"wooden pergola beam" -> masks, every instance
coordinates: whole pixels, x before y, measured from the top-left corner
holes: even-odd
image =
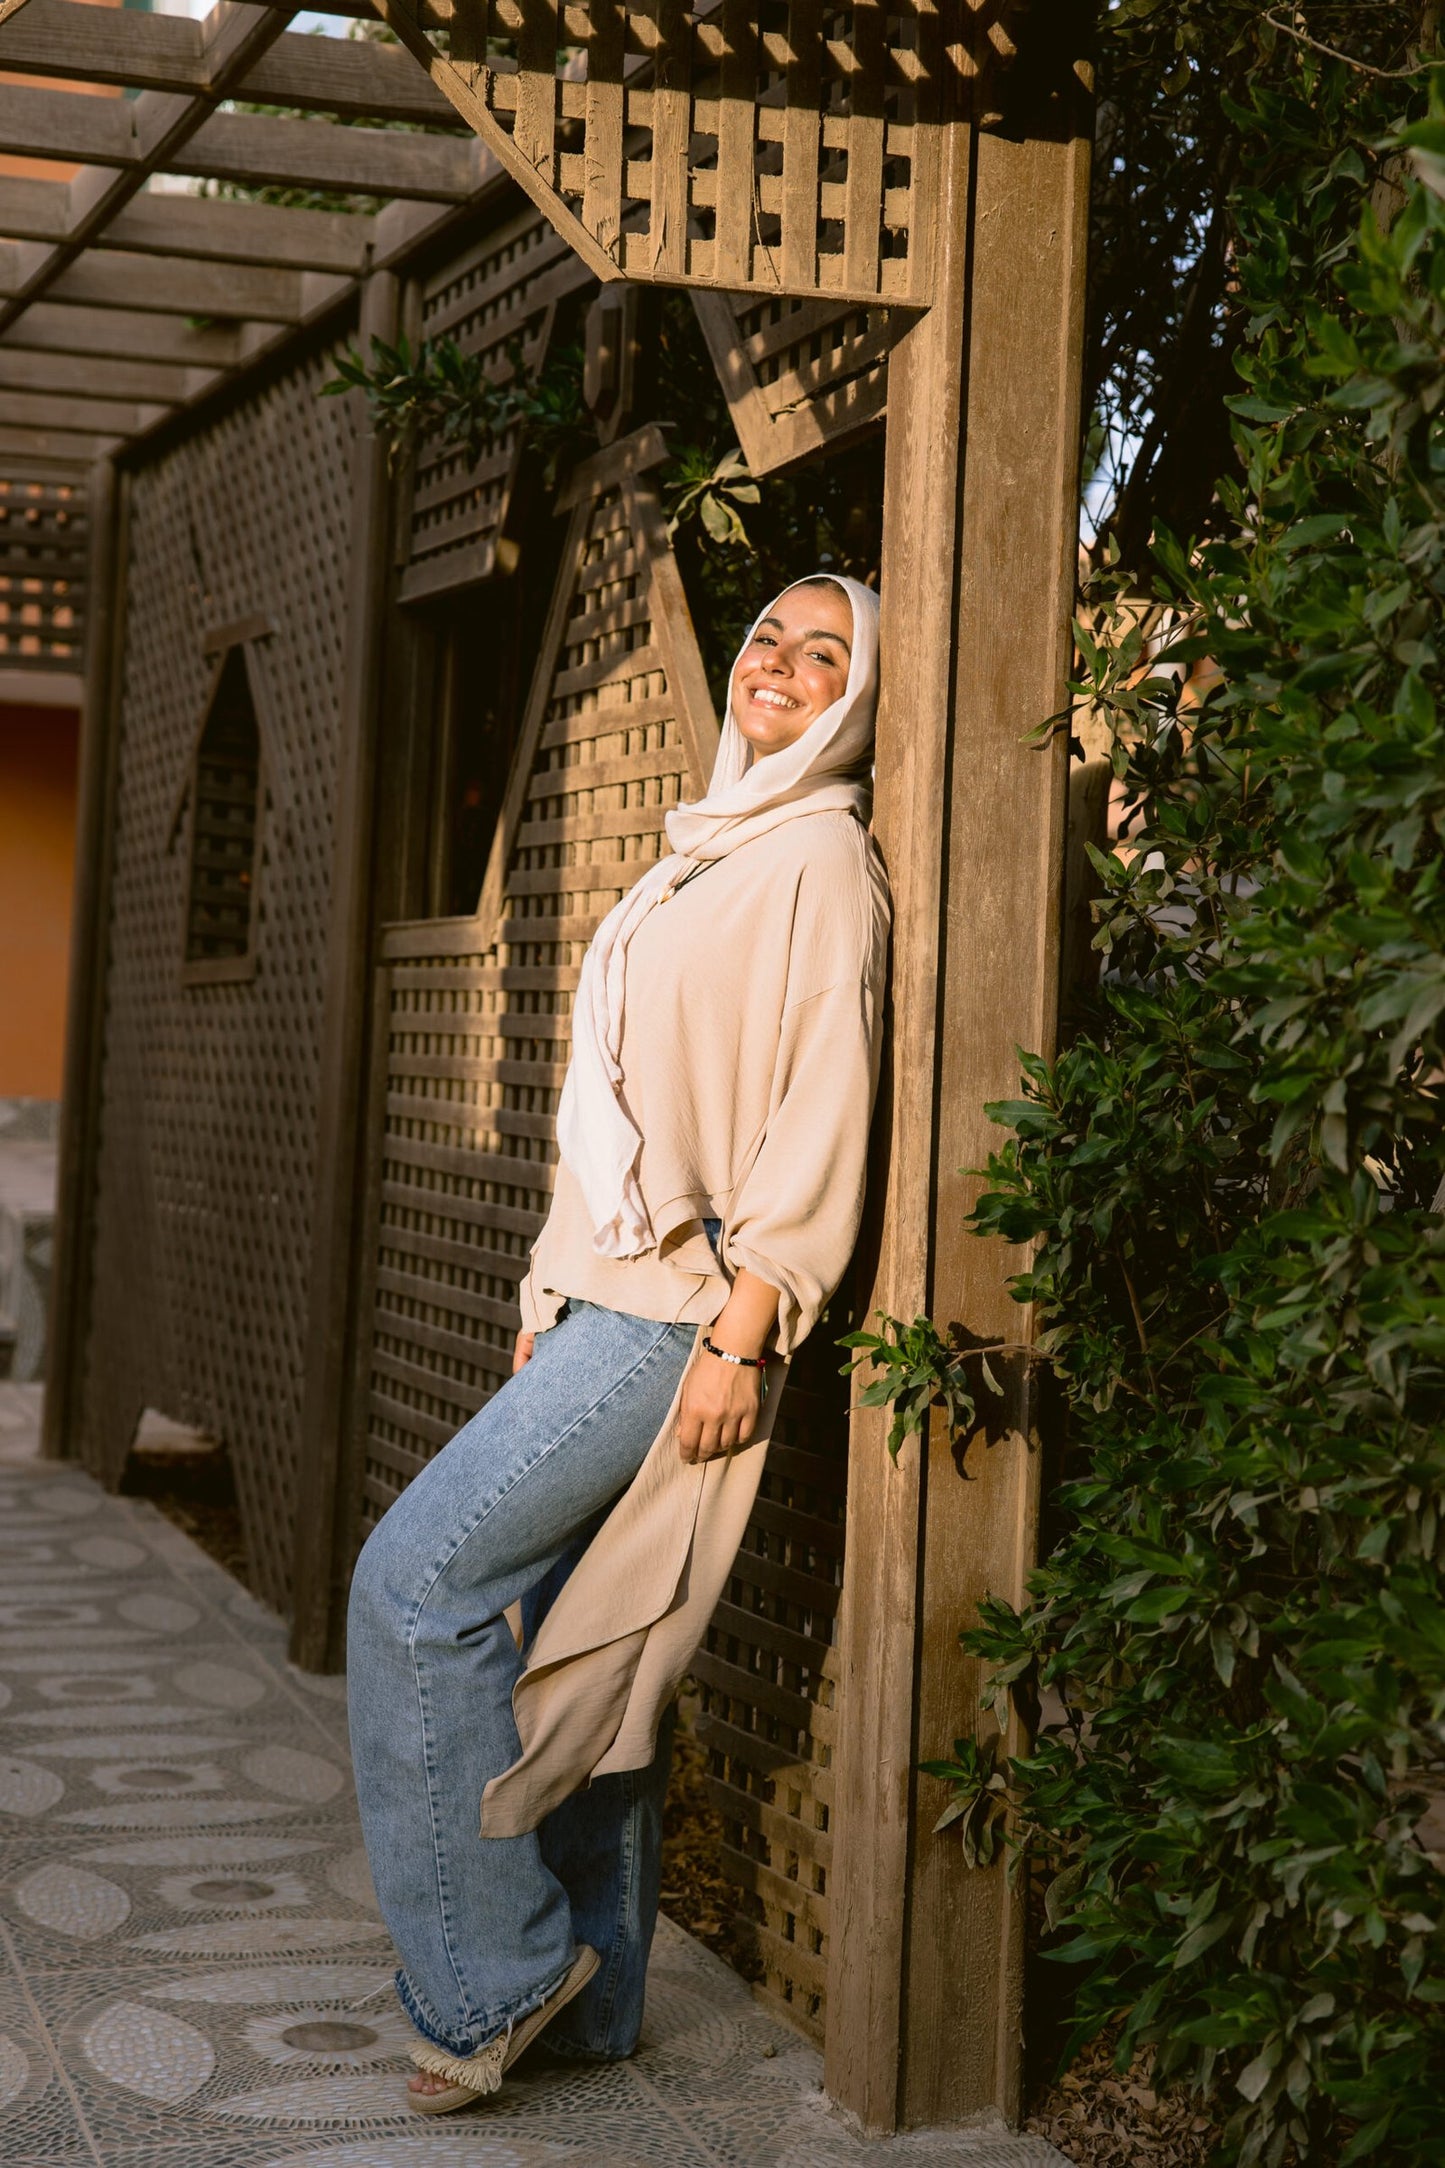
[[[161,258],[127,253],[89,251],[56,277],[49,290],[51,300],[95,307],[178,314],[182,316],[295,323],[302,314],[302,275],[294,271]],[[0,297],[22,290],[22,279],[18,264],[25,250],[0,247]]]
[[[181,153],[166,161],[160,170],[258,185],[271,183],[336,192],[454,202],[464,200],[475,185],[479,148],[469,135],[435,136],[338,126],[326,121],[218,112],[191,137]]]
[[[240,332],[236,326],[196,326],[183,316],[120,310],[106,310],[48,301],[31,305],[0,337],[0,351],[20,349],[108,359],[155,360],[212,370],[237,366],[241,358]]]
[[[166,408],[105,397],[102,392],[103,376],[98,372],[90,397],[7,389],[3,403],[5,425],[89,432],[109,436],[131,436],[161,418]]]
[[[359,275],[365,267],[372,221],[361,215],[147,192],[131,200],[90,243],[91,247],[185,259]],[[0,236],[19,241],[61,243],[70,235],[74,221],[69,183],[25,178],[0,178]]]
[[[212,89],[212,65],[203,21],[95,7],[80,0],[30,0],[23,19],[6,30],[1,58],[7,72],[128,86],[133,89],[205,93]],[[246,75],[240,89],[248,100],[364,118],[429,123],[457,131],[465,126],[453,107],[401,50],[367,43],[286,32]]]
[[[18,349],[0,343],[0,389],[7,391],[40,391],[136,401],[168,407],[182,401],[213,380],[213,373],[167,362],[125,361],[112,356],[91,357]]]
[[[162,168],[199,129],[220,97],[227,96],[285,28],[290,14],[250,5],[235,3],[215,10],[204,25],[212,90],[202,97],[147,93],[121,106],[137,148],[145,146],[137,162],[112,172],[105,162],[85,165],[70,183],[75,219],[68,239],[40,253],[29,269],[24,291],[0,306],[0,333],[40,296],[83,248],[143,186],[151,173]],[[0,115],[16,100],[31,100],[43,94],[29,89],[0,89]],[[77,155],[88,160],[95,155],[88,143]],[[89,98],[93,112],[109,102]]]
[[[103,435],[65,429],[11,426],[0,421],[0,460],[31,460],[47,474],[63,464],[85,468],[117,449],[122,440],[111,434]]]
[[[379,196],[461,200],[473,187],[476,155],[470,135],[436,136],[337,126],[329,121],[217,112],[158,151],[147,148],[145,100],[161,94],[145,93],[135,101],[103,100],[71,91],[4,85],[0,87],[0,153],[61,160],[88,160],[95,166],[118,169],[128,178],[159,172]],[[81,246],[90,241],[95,221],[86,215]]]

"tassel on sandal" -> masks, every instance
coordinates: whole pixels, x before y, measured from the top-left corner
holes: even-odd
[[[411,2059],[421,2071],[448,2081],[444,2089],[434,2093],[407,2093],[408,2104],[419,2113],[432,2116],[455,2112],[498,2092],[504,2075],[556,2014],[585,1987],[601,1963],[597,1951],[581,1944],[571,1969],[545,2003],[466,2058],[455,2057],[428,2042],[419,2042],[410,2049]]]

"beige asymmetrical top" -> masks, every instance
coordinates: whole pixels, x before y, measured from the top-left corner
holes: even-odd
[[[635,1315],[707,1327],[725,1306],[733,1273],[744,1267],[780,1291],[779,1327],[761,1435],[732,1458],[684,1465],[675,1440],[676,1400],[635,1481],[613,1509],[538,1630],[513,1697],[524,1753],[484,1794],[482,1835],[503,1837],[532,1827],[588,1778],[649,1763],[661,1714],[703,1635],[750,1515],[788,1357],[807,1335],[846,1268],[860,1228],[868,1131],[878,1075],[889,918],[887,881],[869,832],[849,811],[800,812],[709,863],[648,912],[629,937],[620,1095],[643,1141],[636,1171],[656,1245],[637,1257],[599,1255],[581,1186],[562,1162],[553,1203],[520,1294],[524,1330],[547,1330],[569,1296]],[[720,1264],[700,1223],[721,1220]]]

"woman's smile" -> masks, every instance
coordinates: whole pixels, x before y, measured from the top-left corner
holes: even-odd
[[[846,690],[851,657],[852,607],[845,593],[831,581],[806,583],[784,592],[757,626],[734,671],[732,697],[733,714],[740,732],[760,757],[780,751],[795,742]]]

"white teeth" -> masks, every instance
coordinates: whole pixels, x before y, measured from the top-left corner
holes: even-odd
[[[792,709],[798,704],[790,698],[767,688],[754,688],[752,696],[755,700],[778,707]]]

